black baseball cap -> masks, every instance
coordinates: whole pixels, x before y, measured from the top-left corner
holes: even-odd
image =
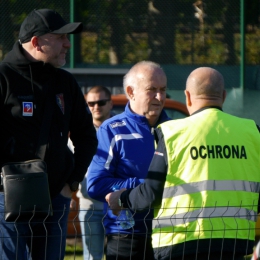
[[[48,33],[59,34],[74,34],[82,32],[83,27],[82,23],[68,23],[62,18],[60,14],[53,10],[49,9],[35,9],[26,17],[22,24],[20,28],[19,36],[19,40],[20,44],[25,43],[30,41],[33,36],[40,36]]]

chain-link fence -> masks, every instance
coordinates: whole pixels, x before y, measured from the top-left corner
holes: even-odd
[[[245,204],[241,201],[239,205],[234,205],[230,206],[230,201],[222,201],[223,205],[217,201],[206,207],[202,202],[201,207],[183,206],[174,206],[171,208],[161,208],[159,216],[153,220],[153,235],[150,227],[146,227],[146,231],[142,235],[144,240],[150,241],[152,236],[155,254],[161,250],[164,254],[169,254],[169,259],[189,259],[200,260],[204,259],[235,260],[241,260],[250,259],[254,249],[252,243],[255,237],[256,244],[259,240],[259,226],[255,226],[255,222],[258,217],[254,209],[256,205],[253,201],[252,204],[248,200]],[[57,250],[62,256],[62,251],[60,247],[62,244],[63,231],[60,227],[60,219],[57,223],[54,234],[48,234],[46,227],[47,226],[56,222],[36,219],[34,210],[28,222],[28,229],[21,231],[21,226],[24,226],[25,221],[21,222],[18,217],[14,223],[16,228],[12,230],[13,237],[9,235],[12,233],[6,233],[0,237],[0,241],[2,246],[10,240],[19,241],[20,237],[28,237],[28,241],[31,241],[30,252],[26,252],[29,256],[35,249],[45,253],[39,258],[44,260],[54,259],[50,257],[50,250]],[[103,231],[101,234],[94,226],[99,223],[94,214],[98,213],[103,216],[101,224],[104,229],[107,215],[111,210],[109,207],[106,212],[92,208],[85,211],[85,209],[71,211],[74,217],[69,220],[68,225],[68,233],[70,241],[74,240],[74,245],[70,251],[66,250],[68,255],[72,255],[75,257],[66,259],[84,259],[81,257],[75,258],[77,254],[83,255],[76,246],[77,242],[87,243],[88,249],[93,252],[92,248],[96,245],[92,243],[99,237],[102,241]],[[40,259],[36,257],[28,258],[23,257],[18,249],[23,246],[20,242],[14,250],[17,250],[17,258],[8,258],[11,259]],[[29,227],[37,225],[45,230],[38,234],[33,233]],[[67,212],[66,206],[53,213],[62,216]],[[135,222],[150,222],[149,216],[145,216],[142,220],[135,217]],[[133,228],[126,231],[130,233],[128,242],[133,243],[134,236],[132,236]],[[83,221],[79,221],[78,216],[81,212],[86,214],[87,211],[87,216]],[[141,259],[139,255],[133,255],[129,250],[129,258],[124,259],[137,259]],[[42,238],[41,249],[35,241]],[[80,224],[85,225],[85,232],[81,231]],[[120,225],[120,214],[116,221],[116,225]],[[161,246],[168,241],[168,246]],[[7,259],[5,255],[0,259]],[[134,217],[138,212],[133,212]],[[56,245],[51,247],[51,242]],[[102,250],[102,242],[99,243]],[[155,209],[144,209],[150,211]],[[106,254],[104,247],[103,254]],[[65,259],[61,257],[55,259]],[[164,251],[165,247],[169,249]],[[200,256],[199,253],[205,253]],[[168,235],[168,239],[164,238]],[[117,254],[116,250],[113,254]]]
[[[143,0],[112,0],[64,1],[60,0],[52,1],[35,1],[1,0],[0,5],[0,19],[1,23],[0,36],[0,60],[10,50],[17,36],[21,22],[29,12],[35,8],[49,8],[56,9],[68,21],[70,20],[72,8],[74,9],[74,20],[82,21],[84,25],[84,30],[79,39],[75,41],[75,60],[78,67],[82,64],[131,64],[144,59],[152,60],[162,64],[190,64],[237,65],[240,61],[240,20],[240,0],[216,1],[206,0],[202,1],[188,0],[171,1],[167,0],[155,0],[151,1]],[[260,63],[260,2],[255,0],[245,2],[246,46],[246,63],[254,65]]]

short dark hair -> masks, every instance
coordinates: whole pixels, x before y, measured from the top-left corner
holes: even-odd
[[[111,99],[111,94],[110,90],[106,87],[99,85],[95,86],[94,86],[90,88],[86,94],[86,96],[90,93],[97,93],[104,92],[107,98]]]

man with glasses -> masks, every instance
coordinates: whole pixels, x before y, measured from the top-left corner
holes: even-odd
[[[111,93],[108,88],[101,86],[94,86],[85,94],[85,98],[89,108],[92,114],[93,119],[93,123],[96,129],[97,130],[100,125],[107,119],[111,117],[110,113],[113,106],[111,99]]]
[[[90,198],[87,193],[86,188],[86,181],[83,181],[77,194],[77,197],[79,197],[80,207],[79,219],[81,228],[83,247],[84,260],[101,260],[103,256],[104,248],[104,229],[103,225],[102,220],[104,216],[103,211],[103,202],[98,201]],[[96,129],[97,130],[102,123],[107,119],[111,117],[111,110],[113,106],[111,99],[111,93],[108,88],[101,86],[93,86],[85,95],[85,99],[87,103],[88,107],[92,114],[93,119],[93,123]]]

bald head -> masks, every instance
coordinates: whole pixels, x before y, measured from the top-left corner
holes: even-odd
[[[160,65],[154,62],[150,61],[143,61],[136,63],[128,72],[124,77],[123,81],[123,85],[126,96],[129,98],[128,94],[126,90],[127,86],[131,86],[132,88],[136,88],[143,84],[143,82],[147,76],[148,75],[152,74],[153,75],[157,74],[159,75],[166,80],[166,76],[163,70]]]
[[[226,93],[224,89],[224,80],[222,75],[216,70],[212,68],[206,67],[201,67],[191,72],[186,82],[186,91],[185,89],[186,101],[187,107],[190,113],[191,114],[197,110],[204,107],[209,106],[217,106],[222,107],[226,96]]]
[[[129,100],[129,107],[133,113],[141,115],[146,117],[150,125],[153,126],[155,125],[160,115],[164,105],[166,98],[167,79],[165,74],[161,67],[156,63],[149,61],[141,61],[133,66],[125,76],[123,82],[125,92]]]

